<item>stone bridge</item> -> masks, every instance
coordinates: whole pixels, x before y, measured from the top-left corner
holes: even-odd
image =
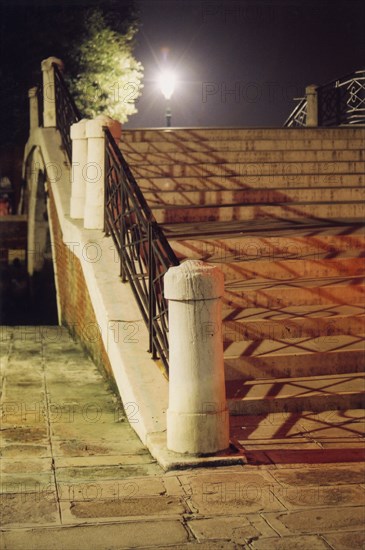
[[[243,435],[250,417],[267,418],[276,413],[283,415],[282,439],[288,436],[293,419],[300,415],[364,408],[364,158],[365,128],[361,126],[252,129],[248,128],[190,128],[122,130],[117,122],[102,116],[88,122],[75,116],[64,133],[56,100],[55,57],[41,64],[48,95],[44,94],[43,123],[40,127],[36,90],[30,93],[31,130],[24,157],[24,175],[27,181],[29,272],[41,269],[49,239],[52,251],[59,323],[68,327],[114,384],[121,397],[135,431],[162,465],[244,461],[246,443]],[[148,271],[147,253],[155,246],[161,256],[170,258],[169,282],[162,286],[163,263],[154,264],[154,273]],[[137,218],[148,211],[148,222],[158,236],[150,242]],[[163,346],[166,298],[170,309],[169,349]],[[144,289],[157,304],[144,306]],[[105,126],[114,144],[105,146]],[[72,142],[72,157],[66,154]]]

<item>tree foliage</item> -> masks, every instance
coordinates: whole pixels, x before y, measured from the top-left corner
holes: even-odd
[[[133,42],[137,28],[135,24],[131,24],[126,32],[122,34],[109,26],[100,10],[93,10],[88,13],[86,20],[86,36],[73,50],[74,65],[79,64],[77,75],[69,80],[71,90],[80,109],[85,116],[92,117],[100,113],[104,113],[125,123],[129,116],[136,112],[135,102],[141,93],[143,70],[142,65],[133,56]]]
[[[134,40],[138,25],[138,17],[132,0],[1,0],[0,5],[0,77],[2,84],[0,88],[0,137],[1,143],[10,142],[25,143],[28,131],[28,89],[41,83],[41,60],[53,56],[61,58],[65,65],[65,75],[77,96],[77,102],[83,114],[91,116],[102,111],[123,121],[134,112],[133,101],[125,101],[128,90],[122,88],[130,82],[134,83],[136,92],[130,100],[137,98],[137,92],[141,90],[142,66],[133,57]],[[119,95],[111,87],[119,82],[121,87]],[[119,111],[117,102],[113,99],[120,99]]]

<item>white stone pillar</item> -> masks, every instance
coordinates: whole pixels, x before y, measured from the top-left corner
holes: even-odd
[[[72,219],[82,219],[84,216],[85,204],[86,186],[87,164],[87,149],[88,141],[86,137],[86,119],[83,119],[72,125],[71,124],[70,134],[72,142],[72,161],[71,184],[70,215]]]
[[[39,127],[39,123],[38,102],[37,89],[38,88],[34,87],[28,90],[29,105],[30,125],[30,133],[34,129]]]
[[[219,268],[200,261],[188,260],[179,266],[170,268],[164,278],[164,292],[169,308],[169,406],[167,412],[167,449],[180,453],[201,454],[211,454],[229,447],[229,415],[226,402],[222,332],[222,311],[221,298],[224,292],[224,277]]]
[[[58,65],[59,69],[63,71],[63,62],[59,59],[55,57],[50,57],[42,61],[41,68],[42,66],[43,80],[43,123],[44,127],[56,127],[56,112],[55,91],[54,64]]]
[[[308,127],[318,127],[318,104],[317,85],[310,85],[306,87],[307,110],[306,125]]]
[[[100,115],[95,118],[86,122],[86,136],[88,141],[87,148],[87,163],[83,170],[83,175],[86,180],[86,191],[84,215],[84,228],[89,229],[103,229],[104,225],[104,170],[105,148],[105,136],[103,128],[107,127],[117,142],[119,142],[121,134],[121,123],[104,115]]]

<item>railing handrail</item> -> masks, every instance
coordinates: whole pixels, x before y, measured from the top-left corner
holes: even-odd
[[[145,323],[149,332],[149,350],[155,360],[159,356],[168,374],[168,338],[167,305],[163,291],[163,276],[169,267],[179,265],[179,261],[171,247],[161,227],[157,222],[123,155],[108,128],[104,128],[105,136],[105,232],[113,237],[120,259],[122,280],[130,284]],[[113,174],[116,181],[112,182]]]
[[[54,62],[53,66],[54,72],[56,111],[56,121],[57,127],[61,134],[63,144],[70,162],[72,161],[72,144],[70,134],[71,125],[81,120],[82,116],[76,105],[74,100],[69,91],[59,67]]]
[[[338,78],[332,80],[317,87],[317,91],[319,89],[328,87],[333,85],[334,87],[338,87],[340,82],[341,82],[341,86],[342,85],[354,79],[354,76],[358,74],[359,73],[363,73],[364,79],[365,77],[365,69],[359,69],[361,70],[354,71]]]

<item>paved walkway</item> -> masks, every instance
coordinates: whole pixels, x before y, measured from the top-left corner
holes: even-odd
[[[113,550],[129,548],[172,548],[289,550],[298,549],[365,549],[364,511],[365,469],[363,460],[364,448],[364,411],[328,412],[305,421],[312,427],[312,442],[291,436],[287,418],[279,414],[260,419],[253,417],[245,424],[237,420],[235,429],[246,433],[239,438],[246,445],[248,465],[220,468],[199,468],[165,473],[156,463],[137,437],[128,422],[133,422],[137,404],[129,404],[124,412],[118,399],[96,368],[63,328],[56,327],[2,327],[0,341],[2,390],[1,501],[1,531],[0,548],[6,550]],[[316,430],[320,439],[313,455]]]

